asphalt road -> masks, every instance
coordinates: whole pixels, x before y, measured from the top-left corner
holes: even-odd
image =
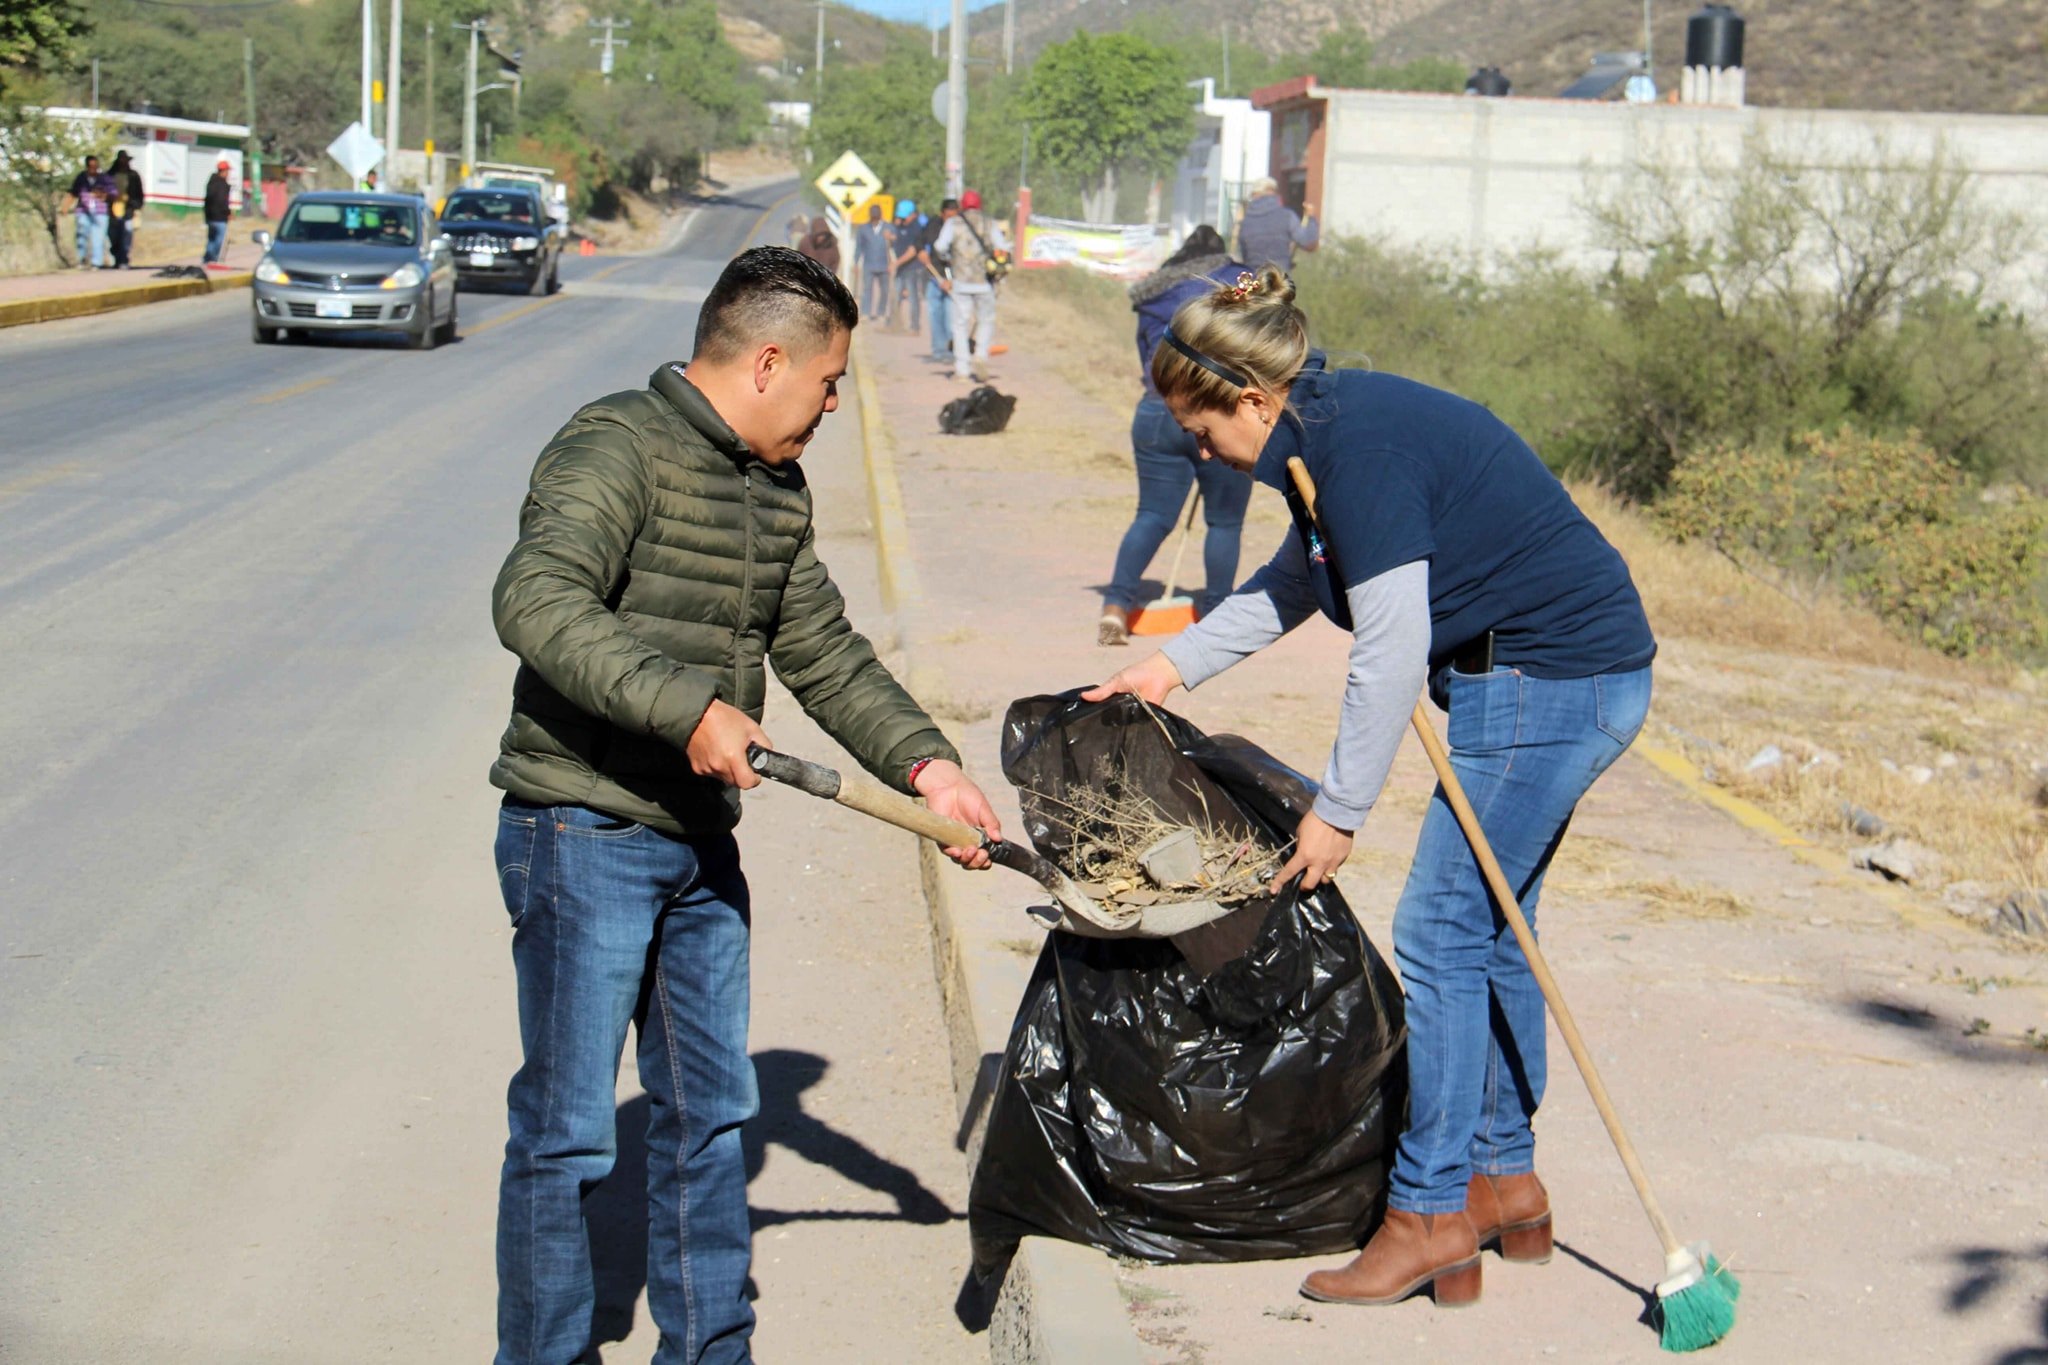
[[[0,1360],[41,1361],[480,1361],[491,1351],[491,1234],[505,1085],[517,1056],[506,925],[488,860],[496,797],[483,780],[504,717],[512,665],[490,631],[487,598],[535,452],[576,406],[687,355],[699,299],[731,253],[780,229],[793,184],[737,193],[696,213],[671,251],[646,257],[563,261],[564,292],[549,300],[464,293],[460,343],[420,355],[397,340],[256,347],[240,293],[0,333],[0,1228]],[[742,840],[756,884],[756,1046],[767,1109],[753,1148],[763,1358],[970,1360],[981,1351],[951,1311],[966,1253],[944,1047],[908,847],[788,792],[753,801]],[[828,550],[857,608],[874,600],[852,414],[829,422],[810,458]],[[653,1337],[635,1298],[631,1186],[602,1191],[626,1230],[609,1241],[603,1334],[626,1340],[612,1359],[647,1359]],[[780,742],[824,746],[783,701]]]

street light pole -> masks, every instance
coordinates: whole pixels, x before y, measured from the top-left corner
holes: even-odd
[[[403,0],[390,0],[390,25],[387,73],[385,142],[388,172],[390,160],[399,148],[401,131],[400,110],[401,50]]]
[[[1014,74],[1015,27],[1014,0],[1004,0],[1004,15],[1003,44],[1005,75]]]
[[[365,133],[372,132],[372,71],[374,56],[373,29],[374,20],[372,0],[362,0],[362,15],[360,97],[359,121]]]
[[[485,20],[479,19],[467,24],[455,24],[450,27],[467,31],[469,35],[469,51],[464,84],[464,109],[461,178],[466,180],[471,173],[476,160],[476,108],[477,86],[476,73],[479,37],[486,24]]]
[[[821,93],[825,51],[825,0],[816,0],[817,15],[814,72],[814,89]]]
[[[946,177],[948,196],[958,198],[964,188],[964,140],[967,115],[967,27],[966,0],[952,0],[949,42],[947,131],[946,136]]]

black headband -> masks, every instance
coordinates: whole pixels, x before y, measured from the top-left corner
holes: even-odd
[[[1165,334],[1165,341],[1186,359],[1219,378],[1240,388],[1250,387],[1247,378],[1229,369],[1192,347],[1169,328]]]

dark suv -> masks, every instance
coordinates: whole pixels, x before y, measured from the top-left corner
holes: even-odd
[[[516,283],[535,295],[553,292],[558,286],[558,269],[564,229],[548,215],[539,190],[527,187],[494,186],[459,189],[447,197],[439,219],[453,249],[460,282],[465,286],[483,282]]]

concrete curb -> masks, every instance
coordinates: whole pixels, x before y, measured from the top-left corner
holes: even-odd
[[[1034,1236],[1023,1240],[1005,1275],[989,1326],[990,1359],[996,1365],[1139,1365],[1139,1345],[1120,1297],[1111,1260],[1094,1249]],[[970,939],[944,858],[929,841],[919,840],[920,880],[931,926],[935,975],[940,988],[949,1038],[955,1094],[961,1116],[959,1141],[971,1170],[978,1157],[986,1100],[999,1068],[1013,1006],[1025,977],[1016,958]],[[860,408],[866,472],[883,602],[897,619],[910,687],[917,695],[944,691],[943,675],[914,661],[914,614],[922,601],[891,440],[884,425],[866,348],[858,332],[854,333],[852,374]]]
[[[0,302],[0,327],[4,327],[94,315],[141,305],[251,286],[253,272],[239,271],[197,279],[170,280],[64,295]]]

